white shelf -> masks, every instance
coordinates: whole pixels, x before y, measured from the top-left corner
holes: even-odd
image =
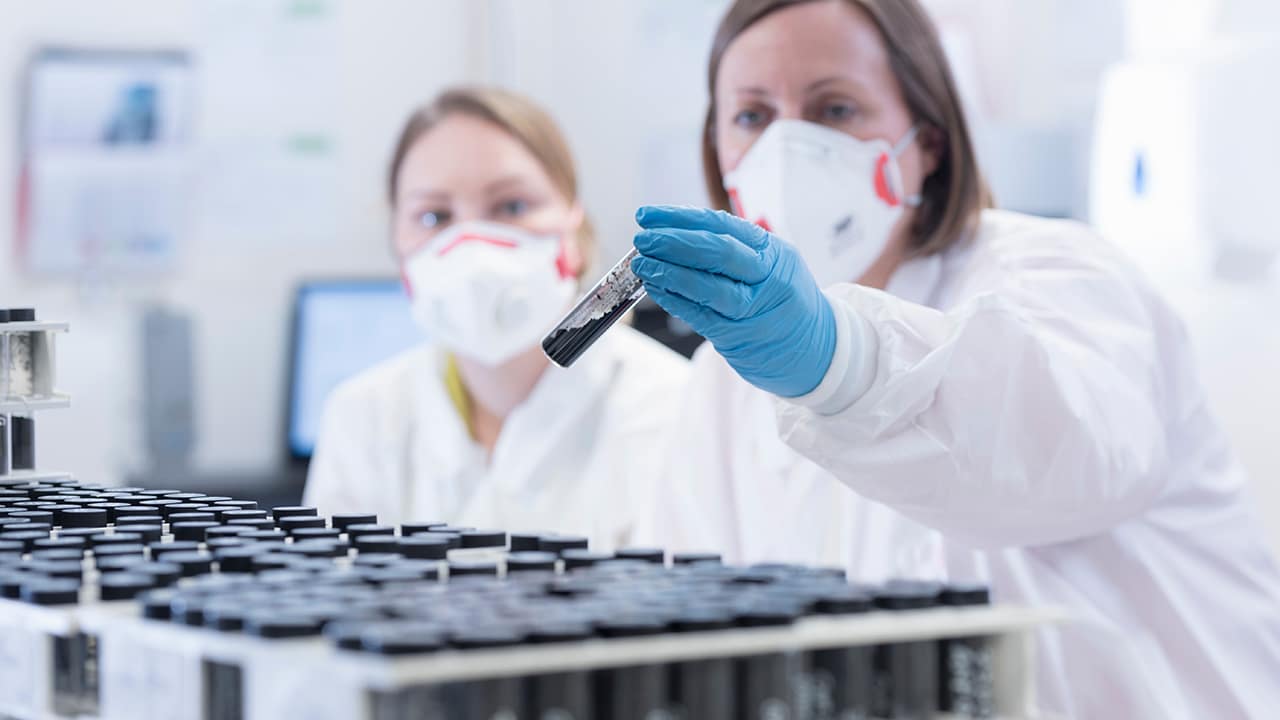
[[[6,480],[20,480],[26,482],[40,482],[51,480],[67,479],[72,477],[72,474],[68,472],[61,472],[30,470],[13,470],[9,474],[1,476]]]
[[[28,416],[38,411],[68,408],[72,402],[69,395],[56,393],[48,396],[24,398],[13,400],[0,400],[0,414],[23,416]]]
[[[63,322],[9,322],[7,323],[0,323],[0,334],[39,332],[69,332],[69,323]]]

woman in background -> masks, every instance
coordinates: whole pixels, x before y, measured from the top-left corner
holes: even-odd
[[[381,523],[436,519],[457,525],[586,535],[599,550],[627,543],[661,453],[654,448],[673,407],[688,364],[679,356],[629,328],[619,327],[569,370],[550,365],[538,343],[578,296],[580,278],[594,250],[594,238],[579,198],[576,175],[568,146],[551,118],[526,98],[496,89],[451,89],[411,115],[397,142],[387,177],[393,241],[415,317],[427,342],[348,381],[334,391],[327,404],[304,498],[324,512],[376,512]]]

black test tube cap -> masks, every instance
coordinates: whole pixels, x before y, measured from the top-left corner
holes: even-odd
[[[166,586],[177,582],[182,576],[182,568],[177,564],[161,561],[152,561],[133,564],[129,568],[128,572],[145,574],[154,578],[157,585]]]
[[[31,559],[36,560],[70,560],[78,562],[82,560],[84,556],[84,548],[50,548],[48,549],[34,549],[30,555]]]
[[[449,526],[448,522],[438,521],[409,521],[401,524],[400,529],[401,536],[409,536],[416,533],[433,531],[436,528]]]
[[[456,549],[461,547],[461,538],[459,534],[443,532],[432,531],[423,533],[415,533],[410,537],[419,538],[425,538],[445,541],[448,545],[449,549]]]
[[[321,621],[301,613],[291,613],[263,611],[249,614],[245,617],[244,630],[248,634],[264,638],[276,639],[306,637],[321,634]]]
[[[145,537],[140,533],[135,533],[118,531],[111,533],[101,533],[90,536],[88,539],[95,549],[104,546],[122,544],[137,544],[143,542]]]
[[[398,545],[398,549],[406,558],[437,560],[445,559],[451,544],[447,538],[438,538],[418,536],[400,538]]]
[[[393,535],[359,535],[352,538],[351,543],[360,553],[399,553],[399,538]]]
[[[331,515],[330,521],[331,527],[343,532],[349,526],[355,524],[377,524],[377,516],[372,513],[344,513]]]
[[[482,649],[506,647],[520,644],[524,639],[524,635],[514,627],[499,625],[483,626],[459,629],[452,632],[449,639],[451,645],[460,649]]]
[[[712,552],[682,552],[673,554],[672,559],[674,564],[683,565],[707,563],[712,564],[718,564],[722,562],[721,554]]]
[[[511,533],[509,539],[509,547],[512,552],[531,551],[538,551],[540,538],[550,533]]]
[[[563,535],[555,534],[548,534],[539,537],[539,545],[538,549],[542,551],[559,553],[568,549],[587,549],[589,544],[588,538],[584,536]]]
[[[213,554],[219,564],[220,572],[245,573],[254,572],[254,558],[264,553],[259,549],[244,546],[229,548],[219,549]]]
[[[253,509],[229,509],[222,513],[222,521],[227,522],[232,520],[245,519],[265,519],[269,516],[265,510]]]
[[[566,570],[570,570],[590,567],[598,563],[612,559],[613,556],[609,554],[580,548],[570,548],[561,551],[560,556],[564,561]]]
[[[473,529],[459,532],[462,548],[505,547],[507,543],[507,535],[505,531],[489,529]]]
[[[174,512],[169,514],[167,518],[170,523],[187,522],[214,522],[216,519],[213,513],[197,511],[187,511],[183,512]]]
[[[619,559],[630,560],[639,560],[654,564],[665,564],[665,551],[660,548],[631,547],[619,549],[615,553],[615,557]]]
[[[297,515],[281,517],[277,521],[279,527],[291,535],[299,529],[317,529],[326,527],[326,522],[324,518],[313,516],[307,516]]]
[[[430,653],[445,647],[445,639],[439,628],[418,623],[381,623],[362,629],[359,634],[360,650],[386,655],[400,655]]]
[[[212,569],[213,557],[203,552],[172,552],[163,555],[162,558],[165,563],[173,564],[179,566],[181,573],[183,577],[191,577],[210,573]]]
[[[29,522],[37,522],[50,524],[54,524],[54,518],[55,514],[53,510],[45,509],[31,509],[29,510],[22,510],[11,514],[10,517],[20,518]],[[59,506],[55,504],[47,507],[57,508]]]
[[[939,600],[942,605],[951,606],[974,606],[990,604],[990,590],[987,585],[978,583],[949,583],[944,587],[939,595]]]
[[[130,524],[116,525],[115,530],[117,534],[124,533],[140,536],[144,543],[158,542],[162,536],[162,526],[158,524],[154,525],[148,524]]]
[[[296,542],[300,541],[324,539],[333,540],[338,540],[341,534],[340,530],[334,528],[314,527],[304,527],[293,530],[290,534]]]
[[[185,541],[204,541],[207,530],[218,526],[217,523],[210,521],[198,521],[194,522],[178,522],[170,524],[170,531],[174,536],[176,540]]]
[[[317,516],[318,512],[315,507],[305,506],[279,506],[272,508],[272,516],[277,520],[287,517],[310,516]]]
[[[93,549],[95,564],[103,558],[114,557],[142,557],[145,553],[145,546],[140,543],[126,543],[124,544],[115,544],[98,546]]]
[[[33,543],[33,550],[66,549],[78,550],[82,553],[86,547],[87,543],[84,538],[74,537],[63,538],[44,538],[37,540]]]
[[[235,526],[219,525],[219,526],[208,528],[205,534],[206,539],[211,539],[237,537],[244,535],[252,531],[252,529],[242,526]]]
[[[159,558],[171,553],[186,552],[194,552],[199,550],[199,543],[194,541],[176,541],[164,542],[151,545],[151,554],[153,558]]]
[[[110,556],[95,557],[94,562],[96,568],[101,574],[125,571],[132,566],[141,563],[146,562],[145,557],[138,555],[116,555]]]
[[[377,524],[361,523],[355,523],[347,526],[345,530],[349,538],[353,540],[358,537],[368,535],[395,535],[395,528],[390,526]]]
[[[78,581],[68,579],[50,578],[34,578],[21,584],[20,599],[28,603],[39,605],[58,605],[73,604],[78,601],[80,585]]]
[[[548,571],[554,571],[558,555],[549,552],[535,551],[518,551],[507,554],[506,563],[508,573],[521,572]]]
[[[155,578],[144,574],[125,572],[118,572],[102,576],[99,580],[100,598],[105,601],[122,600],[131,600],[142,593],[155,588]]]
[[[225,520],[226,524],[230,526],[239,526],[262,530],[272,530],[275,526],[274,521],[267,518],[258,518],[254,519],[244,518],[238,518]]]
[[[81,558],[72,560],[35,560],[25,565],[29,570],[54,578],[74,580],[80,582],[83,577],[83,567]]]
[[[0,539],[21,542],[23,543],[25,552],[30,552],[35,541],[36,540],[50,537],[47,529],[42,531],[32,530],[15,531],[11,530],[0,532]]]
[[[936,582],[904,580],[892,580],[883,587],[878,589],[875,594],[875,603],[877,607],[888,610],[901,611],[931,608],[937,605],[944,586]]]
[[[481,560],[453,560],[448,563],[450,577],[477,576],[497,576],[498,572],[498,565],[496,562]]]

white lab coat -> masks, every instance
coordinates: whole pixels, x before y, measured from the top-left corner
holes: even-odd
[[[748,386],[707,346],[694,359],[690,392],[673,433],[672,455],[656,493],[683,493],[687,502],[656,507],[642,535],[683,550],[723,547],[735,561],[789,560],[843,564],[853,577],[877,581],[893,575],[989,581],[997,602],[1060,606],[1074,615],[1072,624],[1040,634],[1040,708],[1078,718],[1270,718],[1280,711],[1280,576],[1242,496],[1243,474],[1208,410],[1181,324],[1116,250],[1079,225],[988,210],[971,242],[900,267],[885,292],[848,284],[828,289],[838,320],[837,358],[816,391],[795,401],[780,400]],[[865,352],[867,374],[848,372],[858,352]]]
[[[568,369],[549,367],[529,396],[506,420],[490,460],[472,438],[447,393],[443,379],[445,355],[429,345],[407,351],[339,386],[328,399],[303,501],[326,513],[374,511],[383,523],[438,520],[466,526],[533,532],[547,531],[588,536],[594,548],[607,550],[630,541],[636,517],[647,508],[649,484],[663,455],[658,446],[686,378],[688,364],[682,357],[628,327],[616,326]]]

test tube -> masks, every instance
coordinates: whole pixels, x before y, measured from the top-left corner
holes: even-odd
[[[8,309],[0,309],[0,401],[9,396],[9,379],[10,351],[9,347],[10,339],[8,334],[3,332],[3,325],[7,324],[10,320],[10,315]]]
[[[10,397],[30,397],[34,392],[33,360],[32,351],[32,332],[21,332],[9,334],[8,367],[8,392]],[[28,308],[9,309],[8,318],[10,322],[35,322],[35,310]]]
[[[9,456],[12,470],[35,470],[35,460],[34,420],[32,418],[13,416],[9,418],[9,427],[10,443]]]
[[[993,655],[990,640],[982,636],[943,639],[939,643],[939,710],[963,718],[992,718],[995,714]],[[940,594],[941,605],[952,607],[969,607],[987,605],[990,600],[989,588],[980,584],[950,584]]]
[[[542,347],[548,358],[561,367],[569,367],[614,324],[647,294],[643,285],[630,269],[631,260],[638,256],[638,250],[632,249],[612,268],[542,340]]]

